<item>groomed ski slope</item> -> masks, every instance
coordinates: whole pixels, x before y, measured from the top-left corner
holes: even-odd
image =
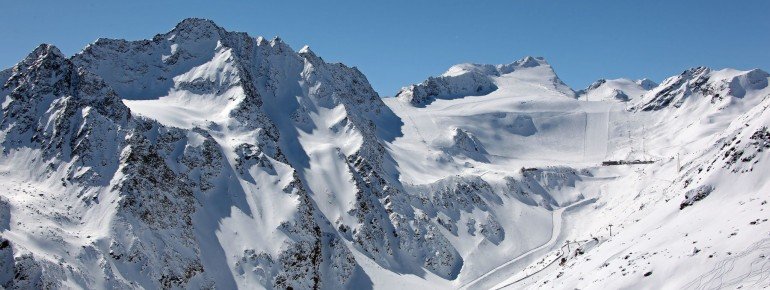
[[[565,211],[569,211],[581,206],[587,205],[596,200],[590,199],[575,203],[568,206],[556,209],[552,211],[552,221],[551,236],[549,240],[541,245],[528,251],[497,267],[477,278],[461,286],[460,289],[473,289],[490,288],[489,283],[499,281],[508,277],[519,269],[509,269],[520,265],[522,260],[532,260],[532,256],[542,255],[544,250],[546,251],[555,248],[558,242],[561,242],[560,238],[563,238],[562,233],[562,227]]]

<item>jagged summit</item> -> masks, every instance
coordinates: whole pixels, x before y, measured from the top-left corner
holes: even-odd
[[[530,68],[540,66],[551,66],[543,57],[537,57],[527,56],[510,64],[504,65],[498,65],[498,69],[503,73],[509,73],[518,68]]]
[[[101,76],[126,99],[148,99],[157,98],[167,94],[174,85],[173,78],[183,72],[188,72],[193,68],[215,60],[218,55],[223,58],[218,61],[237,61],[230,56],[222,53],[226,50],[245,50],[245,43],[254,42],[246,33],[228,32],[210,20],[195,18],[190,18],[182,21],[167,33],[159,34],[149,40],[128,41],[120,39],[110,39],[102,38],[89,45],[82,51],[73,56],[73,62]],[[124,72],[116,75],[115,70]]]
[[[308,59],[312,62],[320,61],[324,61],[318,56],[316,54],[310,47],[309,45],[304,45],[298,52],[298,54],[304,58]]]
[[[199,18],[187,18],[178,23],[172,30],[162,35],[164,37],[183,37],[197,39],[215,37],[220,37],[227,32],[225,29],[219,26],[211,20]]]
[[[41,44],[31,51],[19,64],[16,65],[17,69],[27,67],[34,65],[43,65],[46,63],[55,62],[59,62],[66,58],[57,47],[51,44]]]
[[[219,30],[223,28],[218,25],[213,21],[208,19],[191,17],[184,19],[177,24],[172,31],[181,31],[188,30],[186,31],[195,30]]]
[[[48,44],[41,44],[36,48],[21,61],[14,66],[7,78],[9,79],[0,81],[4,84],[4,89],[13,91],[14,98],[22,100],[34,97],[36,93],[40,94],[51,93],[57,94],[67,87],[72,80],[70,74],[74,71],[74,67],[69,61],[55,46]],[[26,88],[20,91],[20,87]]]
[[[537,57],[527,56],[514,65],[524,67],[532,67],[540,65],[547,64],[545,58],[541,57]]]
[[[303,53],[309,53],[314,54],[314,53],[311,49],[309,45],[304,45],[298,52],[302,54]]]
[[[229,32],[211,20],[199,18],[188,18],[179,22],[170,30],[168,32],[157,34],[151,39],[147,40],[131,41],[123,39],[107,38],[101,37],[89,44],[81,52],[90,50],[92,46],[114,45],[117,44],[121,45],[127,48],[126,46],[131,43],[141,42],[147,45],[152,41],[159,42],[170,38],[179,37],[186,39],[219,38],[228,33],[239,33],[237,32]]]
[[[43,43],[34,49],[25,59],[35,58],[48,57],[62,58],[66,58],[56,46],[51,44],[47,44]]]

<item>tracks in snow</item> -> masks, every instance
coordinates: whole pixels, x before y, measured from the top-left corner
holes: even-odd
[[[464,284],[457,289],[476,289],[485,285],[496,285],[499,281],[507,279],[514,274],[507,271],[509,267],[513,266],[518,262],[531,255],[545,249],[548,249],[555,245],[558,241],[562,230],[563,212],[596,201],[592,198],[574,203],[568,206],[557,209],[552,212],[552,231],[550,239],[541,245],[528,251],[497,267],[471,281]]]

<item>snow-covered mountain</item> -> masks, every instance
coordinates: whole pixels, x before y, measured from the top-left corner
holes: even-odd
[[[544,87],[545,89],[554,91],[568,97],[575,97],[575,92],[558,78],[550,65],[542,57],[526,57],[522,59],[509,64],[500,65],[460,64],[452,67],[439,77],[431,77],[422,83],[405,87],[396,94],[396,98],[406,101],[415,106],[425,106],[437,99],[451,99],[472,96],[485,95],[497,90],[500,83],[515,81],[521,78],[529,80],[531,84]]]
[[[577,93],[563,83],[544,58],[527,57],[506,65],[459,64],[440,76],[403,88],[395,97],[381,99],[358,69],[326,62],[307,47],[295,51],[277,37],[271,40],[228,31],[205,19],[186,19],[166,33],[139,42],[101,38],[70,58],[51,45],[41,45],[14,67],[0,71],[2,110],[0,121],[0,253],[0,286],[7,288],[264,288],[268,289],[567,288],[616,288],[620,287],[689,288],[766,286],[768,225],[765,221],[768,132],[768,74],[762,71],[691,69],[658,85],[648,80],[602,80]],[[648,164],[601,166],[607,160],[652,161]]]
[[[610,80],[602,79],[598,80],[585,89],[581,90],[577,92],[578,98],[588,101],[608,101],[627,102],[635,98],[641,97],[643,95],[648,91],[656,87],[658,85],[649,79],[641,79],[635,81],[623,78]]]

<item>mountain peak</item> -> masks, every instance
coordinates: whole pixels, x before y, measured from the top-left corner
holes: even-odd
[[[299,54],[303,56],[308,57],[315,59],[319,58],[318,57],[311,49],[310,46],[306,45],[305,44],[298,52]]]
[[[497,68],[500,74],[507,74],[512,72],[518,69],[525,68],[531,68],[541,66],[550,66],[548,62],[542,57],[527,56],[523,58],[508,64],[498,65]]]
[[[53,45],[49,44],[41,44],[31,52],[20,62],[14,67],[14,75],[24,76],[25,71],[34,70],[41,68],[46,69],[58,69],[67,61],[67,57],[63,55],[59,49]]]
[[[546,65],[548,64],[546,60],[542,57],[537,57],[527,56],[513,63],[515,65],[521,67],[535,67],[541,65]]]
[[[25,59],[26,60],[50,59],[66,58],[56,46],[49,44],[43,43],[33,50]]]
[[[694,67],[686,70],[682,72],[681,76],[693,76],[702,74],[706,74],[712,71],[711,70],[710,68],[705,66],[697,66],[699,67]]]
[[[221,27],[211,20],[202,18],[187,18],[179,22],[175,27],[175,29],[179,29],[200,28],[212,28],[221,29]]]
[[[45,43],[43,43],[33,50],[33,53],[53,53],[58,55],[62,55],[62,54],[58,48],[54,45]]]
[[[299,51],[299,53],[313,53],[309,45],[304,45]]]
[[[256,38],[256,42],[258,46],[267,45],[268,43],[268,42],[263,36],[259,36]]]
[[[206,37],[214,35],[225,29],[219,26],[211,20],[199,18],[187,18],[178,23],[167,35],[194,35],[198,37]]]

